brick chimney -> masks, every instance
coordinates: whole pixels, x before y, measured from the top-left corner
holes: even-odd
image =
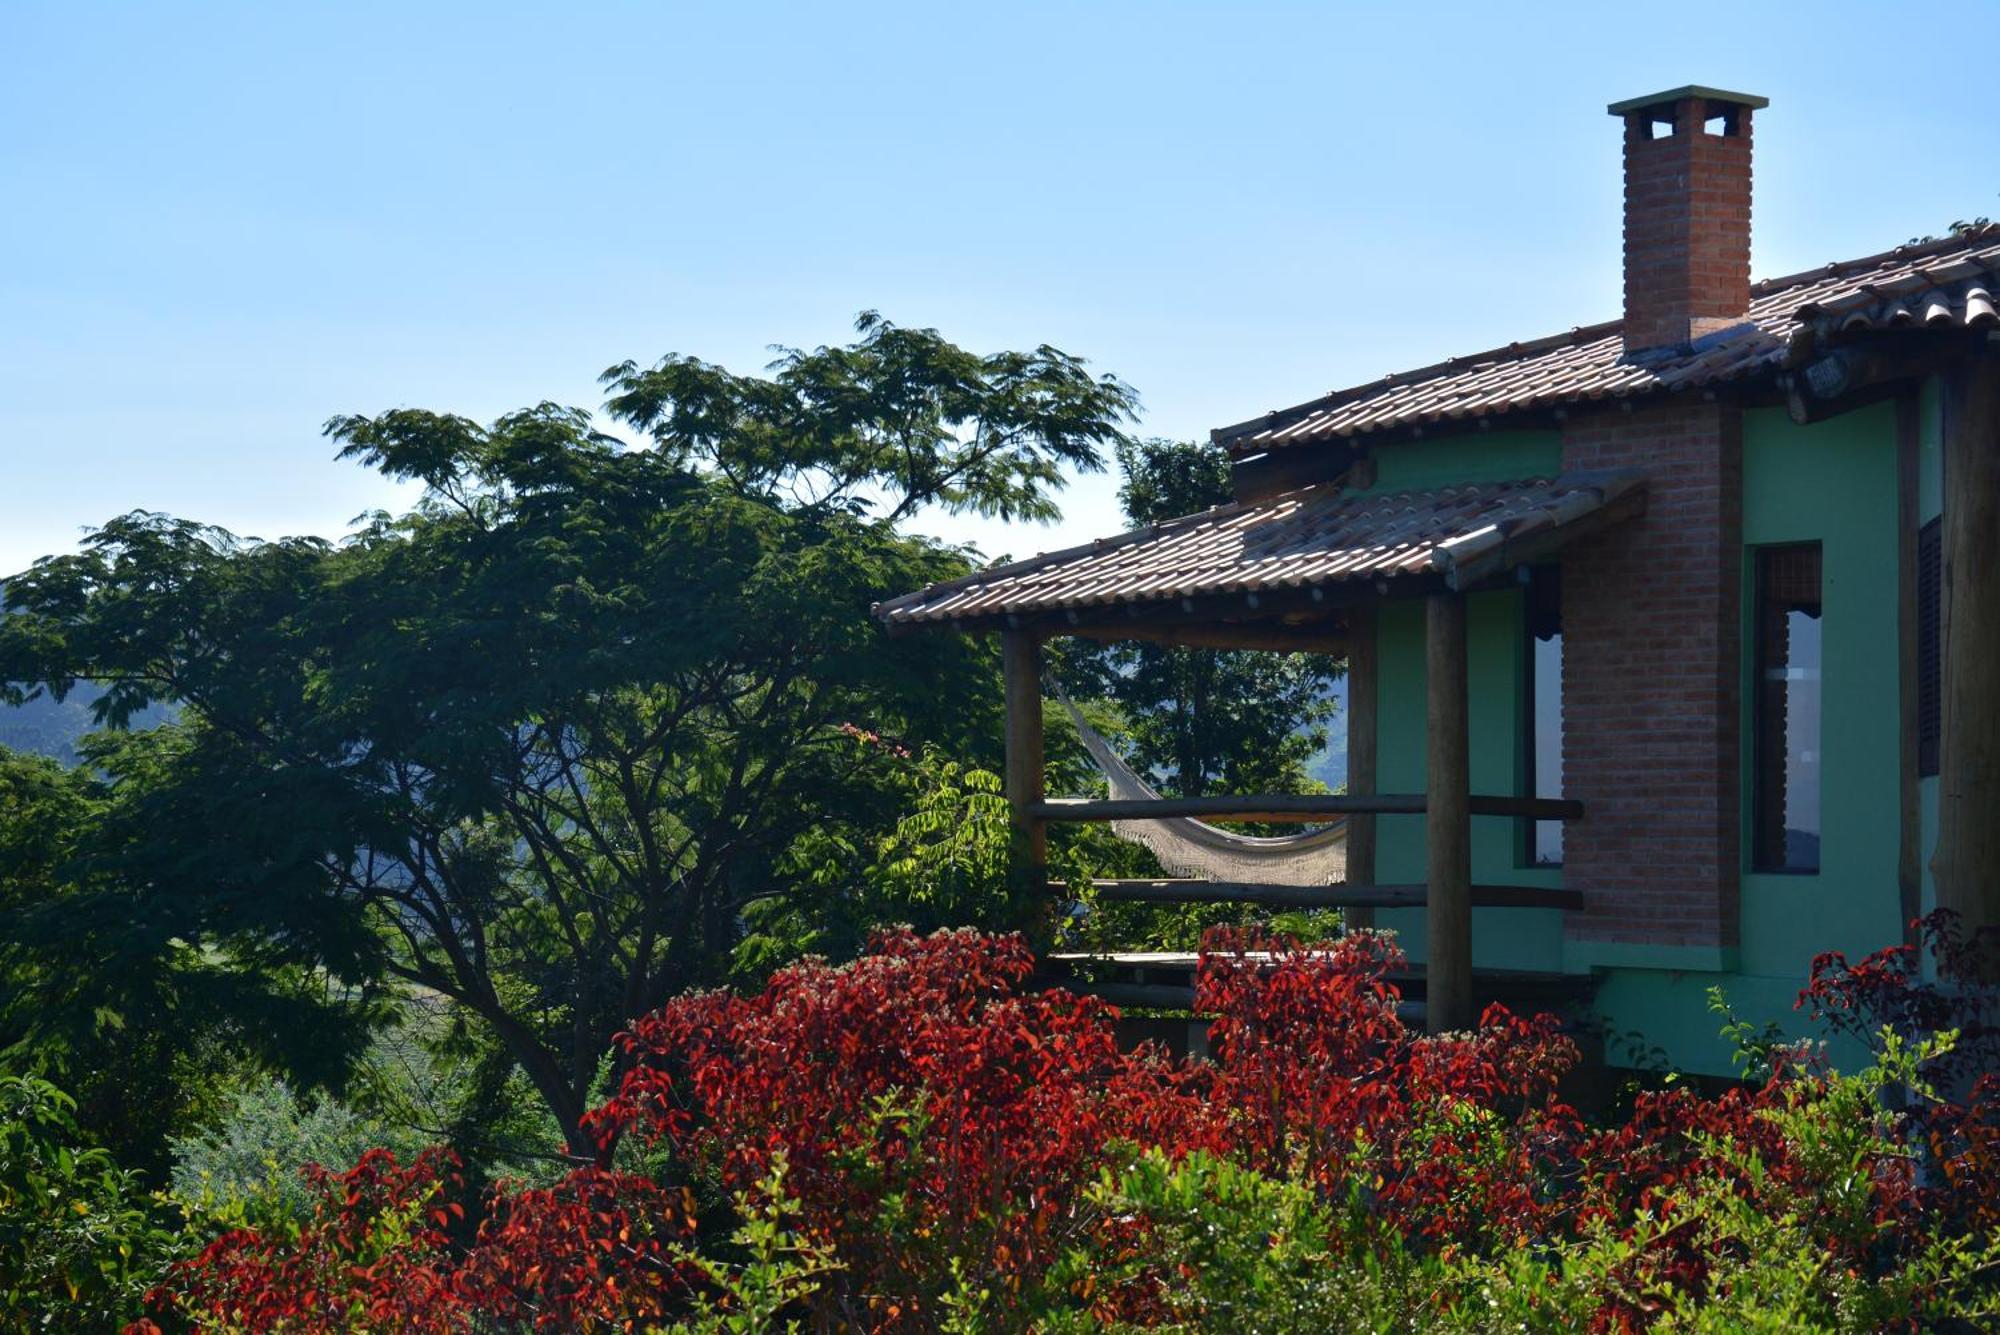
[[[1608,111],[1624,121],[1624,342],[1627,355],[1683,346],[1704,335],[1743,322],[1749,309],[1752,112],[1768,105],[1768,98],[1690,86],[1610,104]]]

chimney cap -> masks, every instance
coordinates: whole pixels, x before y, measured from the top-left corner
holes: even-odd
[[[1687,85],[1658,93],[1627,99],[1610,104],[1607,108],[1609,114],[1622,116],[1649,110],[1656,107],[1675,104],[1690,98],[1700,98],[1709,103],[1731,104],[1754,110],[1768,107],[1769,99],[1758,95],[1732,92],[1699,85]]]

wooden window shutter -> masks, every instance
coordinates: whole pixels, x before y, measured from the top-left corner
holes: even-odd
[[[1941,519],[1934,518],[1920,528],[1918,539],[1918,665],[1918,774],[1931,777],[1939,772],[1939,749],[1941,726]]]

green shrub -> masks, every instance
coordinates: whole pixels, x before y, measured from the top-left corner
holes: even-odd
[[[34,1077],[0,1077],[0,1329],[73,1332],[114,1331],[140,1316],[144,1292],[160,1275],[176,1240],[156,1202],[143,1191],[137,1175],[118,1166],[107,1151],[83,1143],[74,1120],[74,1100],[50,1083]]]
[[[383,1124],[328,1096],[303,1101],[283,1080],[274,1078],[241,1088],[229,1099],[222,1117],[213,1126],[173,1142],[172,1194],[187,1207],[226,1212],[230,1203],[257,1198],[281,1214],[302,1216],[310,1207],[310,1192],[299,1171],[311,1163],[342,1171],[354,1165],[370,1147],[389,1148],[401,1158],[411,1158],[434,1139]]]

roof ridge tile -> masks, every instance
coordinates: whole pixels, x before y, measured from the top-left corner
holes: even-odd
[[[1987,224],[1946,237],[1754,283],[1745,320],[1683,348],[1630,358],[1622,350],[1621,319],[1573,327],[1567,332],[1465,354],[1347,388],[1211,432],[1211,439],[1236,454],[1392,428],[1420,430],[1425,424],[1563,404],[1703,387],[1777,370],[1791,334],[1836,302],[1843,311],[1874,308],[1886,298],[1902,298],[1925,288],[1979,278],[2000,269],[2000,224]],[[1870,314],[1857,327],[1890,328],[1889,317]],[[1522,382],[1513,394],[1494,393],[1511,377]],[[1755,351],[1758,336],[1770,341],[1760,354]],[[1868,281],[1842,284],[1865,274]]]

